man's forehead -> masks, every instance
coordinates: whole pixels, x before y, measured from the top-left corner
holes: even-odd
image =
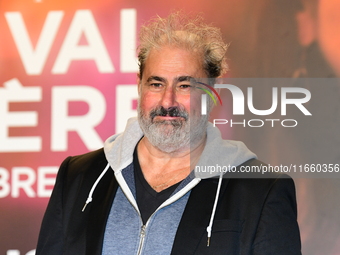
[[[175,45],[163,45],[165,46],[152,48],[149,52],[146,58],[144,66],[143,75],[147,72],[151,75],[159,75],[158,72],[172,73],[176,76],[189,76],[187,77],[193,76],[198,72],[204,71],[204,55],[192,49],[188,49],[184,47],[180,47]]]

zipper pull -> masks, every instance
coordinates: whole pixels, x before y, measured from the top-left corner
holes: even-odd
[[[140,240],[138,249],[137,254],[138,255],[140,255],[142,251],[142,247],[144,243],[145,232],[146,226],[147,225],[142,225],[140,235]]]
[[[144,224],[141,228],[140,236],[143,238],[145,235],[145,230],[146,226]]]

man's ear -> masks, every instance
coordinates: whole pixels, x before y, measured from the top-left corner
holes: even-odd
[[[304,46],[308,46],[317,39],[317,21],[312,16],[311,12],[307,9],[304,10],[304,11],[297,13],[296,17],[298,32],[298,37],[300,45]]]

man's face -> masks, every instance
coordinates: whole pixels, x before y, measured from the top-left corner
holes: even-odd
[[[206,76],[198,54],[185,50],[172,47],[161,47],[163,48],[151,50],[145,63],[145,67],[142,75],[142,79],[138,81],[140,97],[138,108],[139,121],[144,134],[153,145],[166,152],[173,152],[179,149],[185,149],[189,147],[191,142],[196,142],[202,138],[205,134],[207,120],[205,116],[201,116],[201,91],[192,87],[191,78],[201,78]],[[190,125],[192,126],[190,131]]]

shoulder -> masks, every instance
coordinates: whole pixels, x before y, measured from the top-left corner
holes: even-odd
[[[279,171],[270,170],[269,165],[259,160],[255,159],[252,159],[245,162],[237,167],[237,171],[240,171],[235,176],[231,175],[230,176],[226,175],[224,176],[229,180],[228,186],[232,186],[236,190],[239,192],[244,192],[249,195],[256,197],[261,195],[265,199],[269,193],[283,194],[295,197],[295,187],[293,179],[288,175]]]
[[[81,166],[92,165],[99,162],[106,161],[107,163],[105,156],[103,148],[97,150],[80,155],[68,157],[67,160],[68,164],[70,165],[77,166]]]
[[[91,184],[100,174],[108,163],[104,153],[103,148],[84,154],[75,156],[71,156],[65,159],[60,166],[57,178],[57,183],[60,182],[67,183],[67,186],[72,185],[72,183],[80,181],[83,182],[84,179],[89,180]]]
[[[81,173],[93,168],[107,164],[107,161],[102,147],[101,149],[83,154],[75,156],[71,156],[65,159],[61,165],[61,169],[63,167],[67,167],[72,173],[77,174]]]
[[[255,159],[250,159],[237,167],[235,172],[229,175],[229,177],[227,173],[225,176],[227,178],[244,180],[246,182],[250,181],[256,183],[268,183],[269,186],[277,182],[282,182],[293,183],[292,178],[287,174],[279,167],[269,165],[259,160]]]

